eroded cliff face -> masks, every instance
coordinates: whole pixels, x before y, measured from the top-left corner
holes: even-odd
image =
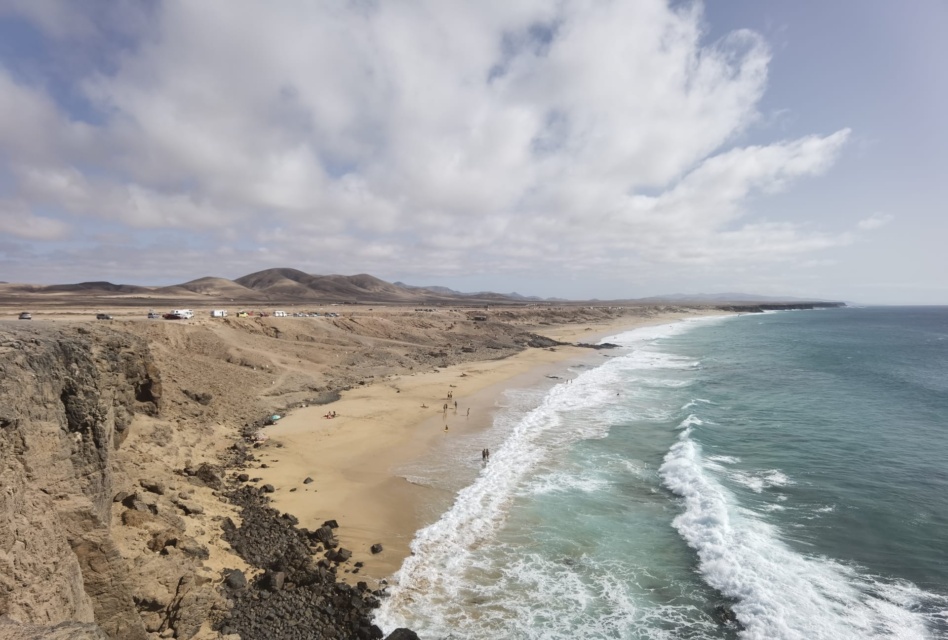
[[[5,616],[0,635],[21,624],[21,631],[67,623],[87,623],[88,637],[99,637],[102,630],[110,637],[134,639],[148,637],[135,606],[129,570],[113,540],[109,528],[113,495],[112,458],[136,413],[157,414],[162,385],[146,344],[141,339],[103,328],[28,326],[0,326],[0,616]]]

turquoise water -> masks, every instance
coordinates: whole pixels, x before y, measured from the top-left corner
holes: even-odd
[[[596,368],[576,368],[573,379],[545,389],[513,392],[487,438],[503,440],[485,467],[474,469],[449,510],[421,533],[377,619],[386,630],[408,625],[425,638],[948,638],[948,346],[948,309],[871,308],[749,315],[640,329],[609,339],[624,346]],[[445,469],[416,480],[433,484],[458,482],[457,464],[446,460]],[[731,606],[742,626],[721,626],[710,613],[719,605]]]

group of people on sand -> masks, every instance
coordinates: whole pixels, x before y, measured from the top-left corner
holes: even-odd
[[[453,391],[449,390],[447,393],[447,399],[450,401],[443,404],[443,413],[446,414],[449,408],[449,403],[453,400],[454,410],[456,414],[458,409],[458,401],[453,399]],[[469,414],[469,408],[468,410],[468,416]]]
[[[449,390],[447,393],[447,398],[449,401],[453,400],[454,410],[455,414],[457,413],[459,407],[458,405],[458,401],[453,399],[453,391]],[[450,407],[450,403],[446,402],[442,406],[443,415],[447,421],[447,413]],[[444,432],[449,432],[449,427],[446,423],[444,427]],[[466,413],[466,417],[470,417],[470,407],[468,407]],[[423,408],[429,408],[424,402],[421,406]]]
[[[337,413],[335,411],[331,411],[326,414],[323,417],[327,419],[331,419],[337,417]]]

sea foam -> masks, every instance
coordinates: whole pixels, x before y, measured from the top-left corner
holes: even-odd
[[[757,639],[801,640],[851,638],[891,638],[912,639],[929,637],[923,617],[911,611],[911,605],[923,594],[911,585],[894,586],[860,574],[857,570],[827,558],[806,556],[788,547],[775,527],[744,507],[705,469],[699,445],[692,439],[692,429],[686,428],[668,453],[659,471],[666,486],[683,499],[684,510],[673,522],[682,538],[698,553],[701,572],[708,584],[736,602],[733,609],[746,630],[741,637]]]

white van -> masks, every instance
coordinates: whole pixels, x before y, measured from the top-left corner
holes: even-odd
[[[175,310],[171,313],[181,319],[190,319],[194,317],[193,310],[187,309],[182,309],[178,310]]]
[[[276,310],[272,313],[274,317],[287,317],[287,312],[283,310]]]
[[[210,316],[214,318],[222,318],[227,317],[228,313],[227,310],[210,310]]]

